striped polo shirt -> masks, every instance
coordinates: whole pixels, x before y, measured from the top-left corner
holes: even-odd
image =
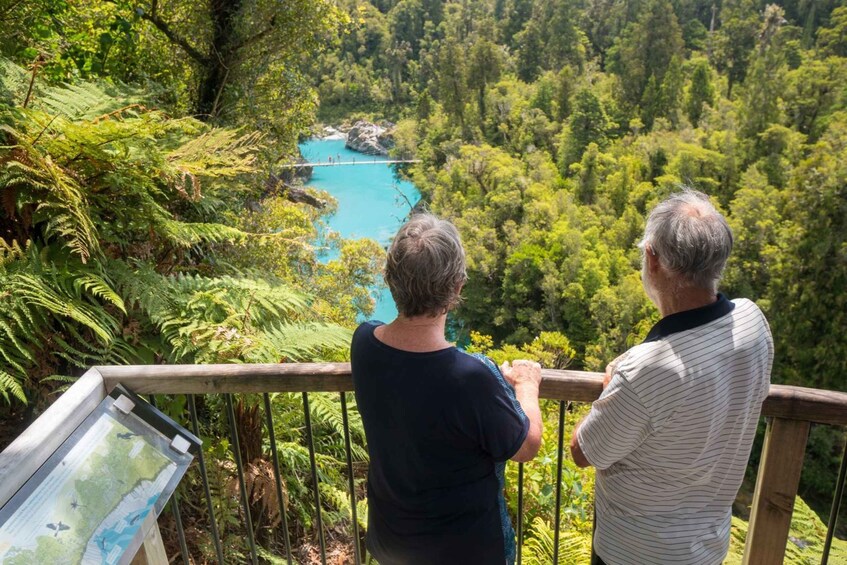
[[[577,439],[586,458],[597,470],[595,497],[596,511],[595,552],[609,565],[636,564],[720,564],[726,556],[729,543],[732,504],[744,476],[762,404],[768,393],[774,348],[769,326],[758,306],[746,299],[730,301],[720,295],[712,305],[667,316],[655,325],[644,342],[630,349],[619,362],[609,383],[578,430]]]

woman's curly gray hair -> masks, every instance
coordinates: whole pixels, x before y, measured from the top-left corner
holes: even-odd
[[[384,277],[400,314],[407,317],[426,315],[434,317],[447,312],[459,303],[461,286],[466,280],[465,255],[458,232],[453,224],[429,214],[424,213],[415,215],[400,228],[388,250]]]

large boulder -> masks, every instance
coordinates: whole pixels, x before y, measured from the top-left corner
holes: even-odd
[[[389,130],[382,126],[364,121],[359,121],[354,124],[347,134],[346,148],[369,155],[379,155],[384,156],[388,155],[388,149],[393,146],[393,139]]]

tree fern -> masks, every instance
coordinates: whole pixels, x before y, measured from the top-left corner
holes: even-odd
[[[251,235],[206,217],[225,201],[214,192],[231,190],[216,183],[229,178],[236,193],[243,191],[238,176],[252,173],[260,136],[211,127],[191,119],[176,119],[145,109],[132,89],[97,83],[54,86],[37,81],[28,108],[14,107],[15,97],[29,84],[30,74],[4,60],[0,60],[0,92],[7,96],[5,107],[0,99],[0,185],[4,190],[2,226],[6,235],[0,247],[0,365],[4,372],[0,390],[6,397],[22,398],[34,366],[71,369],[94,363],[135,362],[157,356],[175,362],[244,360],[245,352],[254,341],[278,343],[253,336],[274,323],[309,319],[307,299],[279,284],[228,277],[168,276],[157,273],[158,259],[180,249],[183,255],[203,254],[211,246],[239,246]],[[318,346],[311,339],[307,350],[311,355]]]
[[[242,243],[250,236],[240,230],[221,224],[179,222],[167,219],[158,223],[159,233],[166,241],[180,247],[191,247],[203,243],[222,243],[235,244]]]
[[[216,129],[202,133],[192,138],[166,154],[167,161],[182,173],[196,177],[206,175],[209,167],[214,166],[218,178],[226,178],[253,172],[257,146],[260,147],[262,136],[256,132],[243,135],[234,130],[222,129]]]
[[[310,395],[310,408],[314,424],[327,426],[331,429],[339,434],[343,434],[343,417],[339,402],[335,399],[336,395],[331,396],[327,394],[317,393]]]
[[[126,112],[139,108],[143,108],[144,98],[137,90],[125,85],[96,81],[69,85],[53,86],[40,83],[35,95],[35,108],[41,108],[50,113],[62,114],[71,119],[82,120],[90,120],[108,117],[122,110]]]
[[[128,86],[104,81],[86,82],[76,84],[51,85],[36,79],[29,107],[55,114],[60,114],[72,119],[93,119],[110,114],[124,107],[143,104],[144,100],[138,91]],[[5,102],[10,106],[23,104],[31,78],[31,73],[8,60],[0,57],[0,103]]]

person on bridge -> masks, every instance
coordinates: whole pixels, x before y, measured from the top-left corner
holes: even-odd
[[[503,497],[505,461],[528,461],[537,455],[543,432],[538,400],[540,365],[522,359],[500,369],[486,357],[464,353],[444,338],[447,313],[458,304],[465,279],[465,255],[455,226],[428,214],[418,214],[400,228],[388,251],[384,276],[400,314],[390,323],[368,322],[358,326],[351,344],[352,373],[357,404],[365,429],[369,455],[367,548],[381,565],[501,565],[514,563],[516,552],[514,534]]]
[[[575,430],[570,447],[576,465],[596,467],[594,564],[635,564],[716,565],[722,563],[729,549],[732,504],[741,485],[764,399],[768,393],[773,357],[773,341],[767,321],[755,303],[745,299],[730,301],[716,290],[734,241],[727,222],[702,193],[686,190],[660,203],[649,216],[642,242],[642,278],[645,291],[663,316],[641,344],[630,349],[607,366],[603,392]]]

